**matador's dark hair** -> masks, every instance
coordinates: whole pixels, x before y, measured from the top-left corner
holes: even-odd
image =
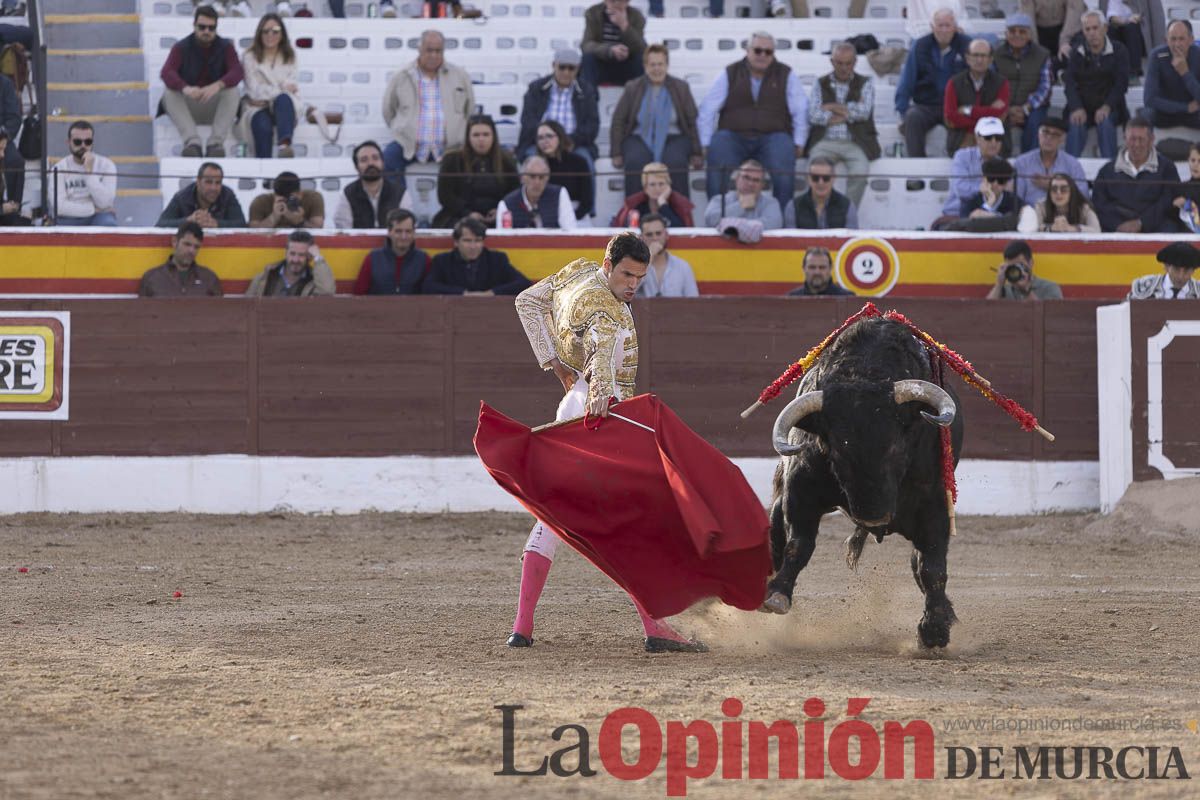
[[[611,238],[606,247],[605,256],[614,267],[627,257],[641,264],[649,264],[651,258],[648,246],[636,232],[626,231]]]

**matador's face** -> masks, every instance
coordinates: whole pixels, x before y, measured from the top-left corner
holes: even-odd
[[[646,275],[648,268],[647,264],[636,261],[630,257],[626,256],[617,264],[612,264],[610,259],[606,259],[602,266],[609,287],[615,297],[619,300],[627,303],[633,300],[638,287]]]

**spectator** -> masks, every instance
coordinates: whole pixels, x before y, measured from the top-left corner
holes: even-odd
[[[572,139],[577,153],[589,161],[589,169],[594,169],[594,161],[598,154],[595,143],[599,128],[598,98],[594,87],[589,83],[576,80],[580,59],[579,51],[571,49],[561,49],[555,52],[552,75],[538,78],[529,84],[523,100],[520,132],[516,153],[519,158],[524,158],[536,152],[536,130],[541,121],[549,119],[559,122]]]
[[[1006,117],[1006,123],[1011,132],[1020,127],[1019,153],[1035,148],[1038,128],[1048,112],[1052,80],[1050,53],[1033,41],[1033,24],[1028,15],[1018,13],[1009,16],[1006,22],[1006,40],[994,51],[995,70],[1008,81],[1010,88],[1009,106]]]
[[[1144,119],[1135,116],[1125,125],[1125,146],[1112,161],[1102,167],[1095,179],[1093,201],[1103,231],[1131,233],[1173,233],[1178,231],[1172,202],[1177,193],[1178,173],[1174,163],[1155,149],[1152,126]]]
[[[141,279],[138,293],[140,297],[222,296],[223,292],[219,278],[213,271],[196,263],[204,236],[203,228],[195,221],[185,220],[179,226],[172,238],[173,253],[165,263],[146,272]]]
[[[22,45],[26,51],[33,51],[33,36],[31,28],[22,20],[14,20],[18,24],[0,24],[0,49],[9,44],[16,43]],[[3,0],[0,4],[0,17],[25,17],[26,11],[26,4],[22,2],[18,4],[10,0]]]
[[[84,226],[118,226],[114,209],[117,181],[115,164],[109,159],[94,152],[95,134],[93,126],[84,119],[72,123],[68,131],[67,146],[69,154],[53,165],[55,185],[55,219],[57,225]]]
[[[286,171],[280,173],[272,183],[272,192],[260,194],[251,202],[249,213],[249,228],[279,228],[284,227],[323,228],[325,220],[324,200],[319,191],[302,189],[299,177],[294,172]]]
[[[409,193],[384,177],[382,150],[376,142],[368,140],[357,145],[353,150],[352,159],[359,177],[344,188],[334,215],[334,226],[339,229],[382,228],[387,226],[385,221],[393,210],[399,208],[411,210],[411,199]]]
[[[1167,29],[1167,44],[1152,51],[1147,62],[1144,89],[1145,112],[1149,121],[1157,128],[1182,127],[1200,129],[1200,47],[1195,43],[1191,24],[1186,20],[1175,20]]]
[[[973,195],[978,188],[984,162],[999,155],[1002,150],[1005,137],[1004,126],[998,117],[983,117],[976,124],[974,130],[975,147],[963,147],[955,153],[951,166],[950,191],[942,209],[943,217],[955,217],[959,214],[962,203]]]
[[[332,296],[336,291],[336,283],[331,268],[321,255],[311,233],[304,230],[295,230],[288,236],[284,260],[270,264],[252,280],[246,292],[246,296],[270,297]]]
[[[1186,232],[1200,233],[1200,143],[1192,143],[1188,153],[1189,180],[1180,184],[1177,188],[1176,195],[1173,201],[1173,205],[1180,210],[1180,217]]]
[[[835,165],[831,160],[822,156],[809,158],[808,189],[788,203],[784,211],[784,226],[789,228],[810,229],[821,229],[840,228],[856,229],[858,225],[856,206],[849,198],[834,189]]]
[[[1071,49],[1071,37],[1080,30],[1077,24],[1068,25],[1068,20],[1079,20],[1085,9],[1085,0],[1020,0],[1018,12],[1031,18],[1036,26],[1036,35],[1037,43],[1060,62],[1065,61]]]
[[[489,115],[476,115],[468,118],[466,140],[463,146],[447,152],[440,164],[437,191],[441,207],[433,222],[433,227],[450,228],[461,219],[468,216],[480,219],[491,227],[496,227],[496,208],[501,199],[519,185],[516,163],[511,155],[501,147],[494,120]]]
[[[573,143],[560,124],[553,120],[546,120],[538,125],[536,141],[538,152],[547,162],[551,173],[551,182],[566,188],[572,200],[577,221],[594,214],[594,192],[595,178],[586,159],[573,152]]]
[[[802,266],[804,274],[804,284],[787,292],[787,296],[854,296],[853,292],[842,287],[832,280],[832,255],[826,247],[812,246],[806,250],[802,260]]]
[[[667,221],[661,214],[651,213],[642,217],[640,221],[641,234],[649,249],[651,258],[645,278],[639,286],[637,294],[642,297],[697,297],[699,293],[692,269],[685,260],[668,251],[669,238]]]
[[[807,98],[798,77],[790,68],[775,59],[775,40],[768,32],[751,33],[745,58],[728,66],[716,79],[701,104],[698,120],[700,141],[707,149],[707,193],[710,199],[723,195],[723,181],[732,165],[753,159],[763,164],[771,174],[774,195],[781,208],[794,194],[795,159],[803,156],[808,135]]]
[[[905,152],[908,157],[924,158],[927,154],[926,137],[932,129],[945,123],[944,115],[946,88],[951,78],[968,68],[966,55],[972,39],[957,30],[956,16],[948,10],[942,9],[934,12],[930,27],[932,32],[915,39],[905,61],[895,93],[895,107],[897,115],[902,121],[901,128],[905,143]]]
[[[709,199],[705,212],[705,225],[711,227],[717,226],[724,220],[734,218],[760,221],[764,230],[780,229],[783,224],[782,214],[778,200],[774,196],[764,193],[763,188],[766,178],[763,165],[758,161],[751,159],[743,162],[734,172],[734,189]]]
[[[22,126],[21,102],[13,83],[7,76],[0,74],[0,127],[6,132],[10,146],[5,150],[2,162],[4,179],[8,194],[8,201],[17,203],[19,209],[23,199],[25,160],[18,150],[18,133]]]
[[[1003,120],[1008,112],[1010,97],[1010,87],[1008,81],[992,68],[992,47],[985,39],[975,39],[970,43],[967,54],[968,68],[957,74],[946,84],[943,111],[947,134],[947,153],[953,156],[962,148],[975,144],[969,138],[983,118],[996,118]]]
[[[394,135],[394,141],[388,144],[384,152],[384,164],[390,180],[395,181],[402,193],[406,187],[405,172],[407,163],[439,161],[447,150],[462,147],[467,118],[476,110],[470,76],[460,67],[448,64],[444,59],[444,35],[437,31],[427,30],[421,34],[418,58],[395,73],[385,91],[382,111],[384,119]]]
[[[1186,242],[1174,242],[1162,248],[1157,255],[1157,260],[1164,265],[1164,272],[1143,276],[1134,280],[1126,299],[1200,299],[1200,282],[1193,279],[1194,272],[1200,265],[1200,251]]]
[[[203,228],[223,227],[238,228],[247,227],[244,213],[234,192],[223,184],[223,171],[220,165],[213,162],[203,162],[198,170],[197,181],[186,186],[174,195],[156,222],[157,227],[178,227],[185,222],[194,222]]]
[[[604,0],[587,9],[584,16],[585,28],[581,44],[583,50],[581,76],[584,81],[593,87],[608,84],[623,86],[630,80],[642,76],[643,70],[642,56],[646,48],[644,36],[645,18],[641,11],[629,7],[629,0]]]
[[[1165,14],[1162,0],[1109,0],[1100,3],[1100,9],[1108,15],[1109,37],[1115,42],[1119,41],[1129,51],[1132,73],[1136,76],[1142,76],[1145,56],[1166,39],[1166,29]]]
[[[823,157],[834,163],[843,162],[848,173],[847,194],[855,206],[859,205],[865,192],[870,161],[880,157],[881,151],[873,118],[875,90],[872,79],[854,72],[857,56],[854,46],[844,42],[834,46],[831,54],[832,72],[818,79],[814,84],[808,106],[810,132],[806,149],[810,158]]]
[[[387,235],[383,246],[369,252],[363,261],[352,292],[356,295],[368,295],[419,294],[431,268],[431,260],[427,254],[415,246],[415,217],[409,209],[397,208],[388,212],[386,216]]]
[[[470,296],[516,295],[533,284],[511,264],[506,253],[488,249],[485,245],[487,227],[481,220],[468,217],[457,222],[452,233],[454,248],[433,258],[431,271],[423,286],[422,294],[454,294]]]
[[[172,47],[159,75],[166,87],[158,114],[167,113],[178,131],[183,143],[182,156],[187,157],[201,157],[200,137],[197,131],[197,124],[211,123],[212,128],[204,153],[208,158],[225,156],[224,142],[230,135],[236,116],[240,99],[236,88],[243,78],[243,71],[233,42],[217,35],[217,12],[210,6],[198,6],[194,13],[194,31]]]
[[[951,12],[956,20],[967,19],[968,15],[962,0],[908,0],[904,5],[904,14],[906,31],[910,39],[914,41],[928,34],[937,12],[944,9]],[[851,12],[850,17],[857,16]],[[856,15],[860,17],[864,15],[860,13]]]
[[[1073,177],[1063,173],[1055,173],[1050,180],[1047,196],[1032,205],[1026,205],[1021,209],[1017,230],[1023,233],[1042,232],[1081,232],[1096,233],[1100,232],[1099,220],[1086,196],[1080,190]]]
[[[1095,126],[1100,155],[1107,159],[1115,158],[1117,150],[1116,128],[1127,120],[1129,116],[1125,98],[1131,72],[1129,53],[1123,44],[1109,39],[1103,13],[1095,10],[1083,13],[1081,20],[1083,42],[1071,51],[1062,82],[1067,101],[1066,110],[1069,120],[1066,150],[1077,159],[1082,153],[1089,127]]]
[[[505,196],[498,205],[497,216],[507,228],[506,221],[511,221],[512,228],[555,228],[572,231],[576,226],[576,219],[570,196],[565,188],[549,182],[550,174],[546,159],[534,154],[523,161],[521,173],[521,187]]]
[[[19,200],[14,199],[9,192],[4,172],[0,170],[0,227],[27,226],[31,224],[30,220],[20,214],[21,204]],[[0,161],[4,157],[9,146],[9,134],[4,127],[0,125]]]
[[[278,157],[293,158],[292,138],[297,119],[297,110],[302,107],[297,97],[299,73],[295,52],[290,42],[287,30],[278,13],[270,13],[263,16],[258,24],[251,47],[244,52],[242,58],[245,90],[238,137],[244,141],[252,141],[256,158],[271,158],[274,142],[278,140]]]
[[[647,163],[655,162],[667,164],[671,171],[671,184],[687,188],[689,167],[697,169],[703,165],[703,152],[697,127],[698,111],[687,82],[668,74],[669,52],[665,45],[654,44],[647,47],[644,55],[645,75],[627,83],[614,111],[610,131],[610,153],[614,167],[625,170],[625,195],[629,196],[639,192],[641,170]]]
[[[1037,277],[1033,273],[1033,253],[1028,243],[1022,240],[1016,240],[1009,243],[1003,252],[1004,263],[997,269],[997,279],[987,294],[986,299],[1000,299],[1034,301],[1057,299],[1063,299],[1062,290],[1057,283]]]
[[[654,162],[645,165],[642,172],[642,191],[627,197],[621,209],[613,220],[612,225],[618,227],[628,226],[631,222],[631,213],[636,211],[639,219],[654,214],[662,216],[667,222],[669,227],[692,227],[694,223],[692,202],[685,196],[672,188],[671,178],[666,164]]]
[[[977,191],[961,204],[958,218],[947,225],[944,229],[971,232],[992,232],[1016,229],[1019,217],[1020,203],[1012,190],[1013,166],[1002,158],[997,157],[985,161],[982,166],[983,176]]]
[[[1038,147],[1020,155],[1012,162],[1016,172],[1016,194],[1022,203],[1032,205],[1045,198],[1051,175],[1055,173],[1065,173],[1071,176],[1085,197],[1089,196],[1086,175],[1078,159],[1062,150],[1068,125],[1059,117],[1046,117],[1038,130]]]

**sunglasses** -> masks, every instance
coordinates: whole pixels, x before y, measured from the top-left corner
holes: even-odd
[[[1050,192],[1060,193],[1070,193],[1070,187],[1066,185],[1051,185],[1049,189]]]
[[[812,182],[820,183],[832,181],[833,177],[832,175],[819,174],[809,175],[809,180]]]
[[[1004,137],[1001,135],[988,135],[980,137],[984,140],[989,141],[1002,141]]]
[[[537,135],[537,140],[548,140],[557,138],[557,134],[553,133],[542,133]]]
[[[85,145],[90,146],[92,145],[94,140],[91,138],[84,139],[74,138],[73,137],[72,142],[74,146],[81,146]]]
[[[1003,184],[1009,181],[1011,179],[1008,177],[988,176],[987,179],[988,183],[995,184]]]
[[[564,64],[556,65],[556,69],[563,71],[568,71],[572,72],[577,71],[578,67],[575,65]]]
[[[762,56],[770,56],[774,55],[775,51],[774,49],[756,47],[751,50],[755,55]]]
[[[269,28],[262,31],[264,35],[278,35],[282,33],[282,28]]]
[[[200,31],[208,31],[215,32],[217,28],[216,24],[209,25],[197,23],[196,28]]]

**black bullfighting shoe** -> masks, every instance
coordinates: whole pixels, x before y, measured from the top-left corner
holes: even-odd
[[[660,637],[646,637],[645,642],[645,651],[650,653],[673,652],[705,653],[710,650],[703,642],[696,640],[681,641]]]
[[[513,632],[508,638],[506,642],[507,646],[513,648],[522,648],[531,647],[533,644],[533,637],[527,637],[517,632]]]

